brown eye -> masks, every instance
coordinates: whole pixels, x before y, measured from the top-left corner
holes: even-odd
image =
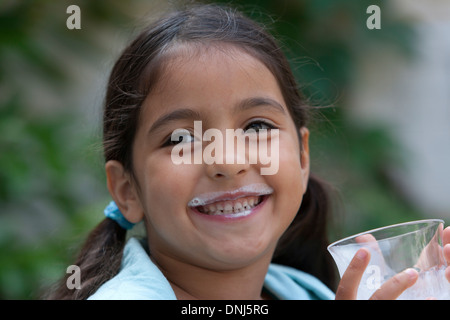
[[[185,129],[176,129],[171,135],[164,143],[163,146],[171,146],[176,145],[180,143],[189,143],[193,142],[195,138],[192,133]]]
[[[257,132],[259,132],[259,130],[265,130],[270,131],[271,129],[275,129],[275,125],[274,127],[273,125],[261,120],[259,120],[251,123],[245,128],[245,132],[246,131],[251,129]]]

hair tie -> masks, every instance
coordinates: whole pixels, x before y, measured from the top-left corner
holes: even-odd
[[[122,214],[114,201],[111,201],[108,205],[104,210],[104,213],[106,217],[111,219],[115,221],[123,228],[127,230],[132,229],[135,224],[128,221]]]

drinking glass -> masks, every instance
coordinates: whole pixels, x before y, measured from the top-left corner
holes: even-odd
[[[360,233],[329,244],[328,249],[336,264],[341,278],[359,248],[366,248],[371,254],[370,261],[361,280],[356,299],[368,299],[383,283],[396,274],[408,268],[414,268],[420,273],[417,282],[401,294],[397,299],[422,299],[433,298],[450,300],[450,285],[444,274],[447,264],[443,255],[442,237],[444,221],[437,219],[428,219],[392,225]]]

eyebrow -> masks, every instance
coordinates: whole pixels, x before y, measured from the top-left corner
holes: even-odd
[[[148,132],[149,135],[157,131],[162,127],[166,125],[171,122],[181,120],[188,120],[193,119],[191,120],[199,119],[202,117],[201,116],[198,112],[188,108],[181,108],[183,109],[178,109],[174,111],[164,115],[157,119],[152,125]]]
[[[242,100],[237,106],[236,106],[234,111],[242,111],[257,107],[264,106],[266,106],[276,110],[277,111],[286,114],[285,108],[277,101],[271,98],[267,97],[253,97]]]
[[[181,108],[169,113],[162,116],[155,121],[152,125],[148,132],[149,136],[150,135],[157,131],[162,127],[173,121],[186,120],[196,120],[201,119],[200,113],[192,109],[188,108]],[[281,104],[275,100],[271,98],[267,97],[252,97],[243,100],[238,104],[234,107],[233,112],[243,111],[254,108],[264,106],[268,107],[274,110],[283,114],[286,114],[285,108]]]

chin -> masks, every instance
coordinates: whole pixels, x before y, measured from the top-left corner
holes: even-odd
[[[214,263],[217,270],[230,270],[245,267],[259,261],[266,261],[270,262],[276,245],[269,245],[268,242],[260,241],[256,242],[246,241],[244,246],[243,243],[236,243],[236,239],[234,245],[229,245],[223,246],[213,254]]]

